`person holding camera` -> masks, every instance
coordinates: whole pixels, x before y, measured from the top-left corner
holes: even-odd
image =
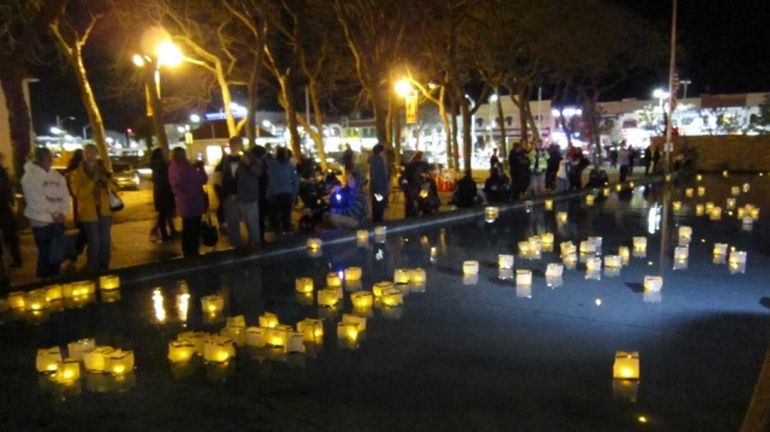
[[[110,190],[113,186],[110,179],[111,175],[106,169],[98,157],[98,151],[95,145],[88,144],[84,146],[83,160],[79,167],[69,174],[71,192],[77,204],[76,222],[81,223],[84,229],[87,242],[87,270],[92,273],[109,270],[111,252],[111,236],[112,214],[109,196]]]

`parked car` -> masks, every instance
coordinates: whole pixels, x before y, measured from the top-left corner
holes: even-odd
[[[140,178],[138,173],[134,167],[127,163],[114,161],[112,165],[113,171],[113,179],[117,184],[120,189],[139,190]]]

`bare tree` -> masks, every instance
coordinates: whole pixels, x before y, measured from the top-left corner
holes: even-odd
[[[94,141],[107,170],[112,171],[111,162],[106,143],[106,136],[103,120],[88,75],[86,66],[83,59],[83,51],[95,27],[104,13],[98,9],[99,5],[92,2],[85,4],[69,1],[61,1],[57,9],[57,14],[49,24],[49,28],[59,51],[73,70],[81,95],[83,104],[87,114],[91,128]]]
[[[53,14],[49,8],[43,8],[42,0],[7,0],[0,3],[0,63],[0,85],[4,94],[9,120],[11,147],[13,151],[12,160],[15,176],[20,177],[23,173],[23,166],[31,150],[31,122],[28,105],[24,93],[24,80],[29,77],[29,67],[42,61],[40,55],[44,48],[43,37]]]
[[[600,151],[601,115],[597,107],[602,95],[622,82],[638,71],[655,67],[665,56],[665,44],[661,35],[639,17],[620,7],[604,0],[587,0],[579,3],[571,2],[554,11],[551,17],[560,25],[554,26],[549,44],[553,48],[544,51],[543,55],[552,77],[562,88],[562,92],[573,88],[577,101],[582,107],[584,127],[594,147],[594,163],[601,162]]]
[[[342,27],[347,46],[353,57],[358,78],[364,90],[370,99],[376,127],[378,141],[386,146],[389,152],[393,154],[393,145],[390,138],[388,116],[388,101],[392,84],[389,78],[392,66],[399,62],[410,3],[397,0],[334,0],[334,8],[338,22]],[[391,162],[397,165],[401,156],[396,152]]]
[[[268,27],[268,20],[263,9],[263,2],[259,0],[251,0],[236,2],[227,0],[223,2],[229,12],[239,24],[245,28],[250,37],[241,39],[237,53],[245,59],[241,64],[246,79],[245,83],[248,97],[248,111],[247,134],[248,139],[251,144],[256,144],[256,128],[261,127],[256,122],[256,113],[258,109],[259,91],[259,85],[261,81],[261,74],[264,64],[264,56]],[[237,26],[234,31],[238,32]]]

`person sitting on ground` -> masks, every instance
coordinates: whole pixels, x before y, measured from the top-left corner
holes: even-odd
[[[594,165],[593,169],[589,172],[589,180],[587,184],[586,183],[586,188],[601,188],[605,186],[609,181],[606,171],[602,169],[599,165]]]
[[[345,204],[337,208],[333,205],[327,217],[327,222],[336,227],[350,228],[354,229],[362,226],[368,214],[368,203],[367,198],[363,190],[364,182],[360,174],[355,171],[350,171],[346,178],[346,187],[335,190],[332,194],[333,201],[338,195],[340,200]]]
[[[457,188],[453,195],[451,202],[454,205],[459,208],[469,208],[473,207],[479,203],[477,186],[473,179],[470,171],[466,171],[465,175],[457,184]]]
[[[491,169],[489,178],[486,179],[484,187],[484,193],[488,202],[497,203],[506,201],[510,194],[508,189],[509,181],[507,177],[496,167]]]

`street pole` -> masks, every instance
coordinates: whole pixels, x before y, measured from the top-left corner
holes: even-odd
[[[672,133],[672,120],[674,108],[673,104],[675,99],[673,83],[675,70],[676,56],[676,31],[677,9],[677,0],[673,0],[671,31],[671,46],[669,70],[669,83],[668,112],[666,128],[666,141],[664,145],[664,150],[666,153],[666,174],[671,173],[671,153],[673,152]]]
[[[154,59],[152,63],[144,64],[147,94],[149,105],[152,109],[152,119],[158,141],[159,147],[165,150],[169,150],[169,146],[162,119],[162,107],[160,97],[160,76],[158,59]]]
[[[685,80],[681,80],[680,83],[684,86],[683,93],[683,99],[686,99],[687,97],[687,93],[688,87],[691,83],[691,80],[687,79]]]
[[[538,132],[541,136],[541,137],[537,137],[540,139],[542,137],[542,86],[539,86],[538,89]]]

